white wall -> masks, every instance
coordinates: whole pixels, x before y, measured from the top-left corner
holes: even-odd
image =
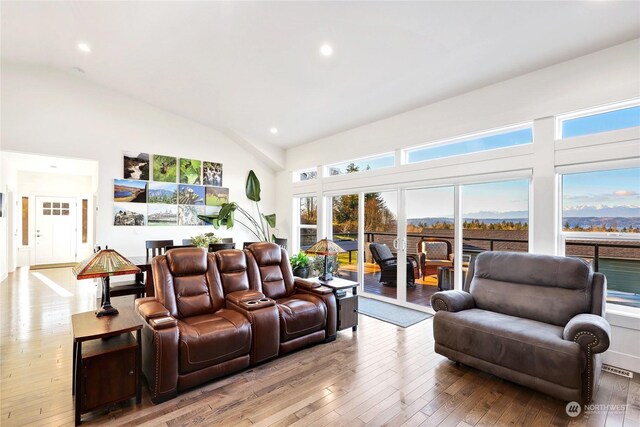
[[[254,169],[261,181],[263,192],[263,212],[272,212],[275,205],[274,172],[220,132],[88,82],[80,78],[44,67],[2,63],[2,88],[1,98],[2,120],[1,140],[3,150],[97,160],[99,165],[97,236],[97,244],[113,248],[125,255],[143,254],[145,239],[173,239],[179,244],[183,238],[213,230],[210,226],[186,227],[113,227],[112,222],[113,194],[113,178],[123,178],[122,151],[135,151],[222,162],[224,169],[223,184],[230,189],[230,199],[247,208],[252,208],[244,194],[245,179],[250,169]],[[235,238],[236,243],[253,239],[237,225],[233,230],[220,230],[218,234]]]

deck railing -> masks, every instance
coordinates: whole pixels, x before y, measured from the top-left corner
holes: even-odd
[[[592,247],[594,252],[593,259],[593,265],[595,272],[599,271],[600,263],[600,248],[606,248],[629,249],[640,249],[640,244],[628,243],[616,243],[578,240],[568,240],[565,242],[567,246],[583,246]],[[489,250],[493,251],[495,247],[495,243],[507,243],[528,244],[528,240],[524,239],[515,239],[484,237],[463,237],[463,242],[489,242]],[[370,243],[393,240],[397,234],[389,232],[369,232],[365,231],[365,241]],[[447,236],[428,234],[407,233],[407,238],[416,238],[420,239],[427,238],[441,238],[453,240],[453,236]],[[358,233],[334,233],[336,237],[345,238],[350,238],[356,241]],[[472,245],[466,245],[464,252],[480,252],[486,250]],[[378,236],[387,238],[375,240]],[[605,258],[616,258],[609,255]],[[591,258],[589,255],[582,255],[586,257]]]

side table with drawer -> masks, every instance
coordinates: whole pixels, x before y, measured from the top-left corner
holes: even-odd
[[[140,379],[141,363],[141,336],[142,322],[130,308],[119,308],[119,315],[97,317],[93,311],[72,315],[73,339],[73,379],[72,392],[75,396],[75,424],[79,425],[81,421],[81,414],[108,406],[135,397],[137,403],[141,403],[141,383]],[[136,331],[136,338],[131,334]]]

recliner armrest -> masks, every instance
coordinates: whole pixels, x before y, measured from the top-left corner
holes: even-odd
[[[151,319],[165,317],[170,317],[170,313],[168,309],[163,305],[158,302],[155,298],[144,298],[143,301],[137,300],[136,304],[139,314],[143,317],[145,321],[149,322]]]
[[[226,300],[235,304],[238,305],[243,302],[257,300],[265,298],[264,294],[261,292],[253,290],[244,290],[242,291],[238,291],[232,292],[226,295]]]
[[[608,349],[610,344],[611,331],[610,326],[607,320],[600,316],[591,314],[578,314],[571,319],[567,324],[563,332],[563,338],[577,343],[591,353],[602,353]]]
[[[466,292],[457,290],[450,290],[446,291],[437,292],[431,296],[431,303],[432,307],[436,312],[440,311],[457,312],[473,308],[475,307],[475,302],[472,295]]]
[[[332,293],[334,291],[330,288],[322,285],[322,283],[316,281],[303,279],[296,277],[294,280],[294,284],[297,289],[303,290],[313,294],[320,295],[324,295]]]
[[[301,289],[310,290],[321,287],[322,285],[319,281],[309,280],[297,277],[294,277],[294,286]]]

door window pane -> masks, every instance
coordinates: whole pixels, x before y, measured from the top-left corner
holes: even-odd
[[[358,194],[339,195],[332,197],[332,225],[333,239],[345,252],[341,253],[336,256],[330,257],[333,272],[337,272],[339,276],[349,280],[357,281],[357,273],[358,261],[357,250],[358,244],[357,240],[358,236],[358,208],[359,198]],[[337,260],[337,264],[333,263]]]
[[[377,262],[370,249],[371,243],[385,245],[391,255],[396,256],[393,242],[397,236],[397,191],[387,191],[383,192],[367,193],[364,196],[365,212],[365,228],[364,233],[366,241],[365,245],[364,274],[364,291],[391,298],[397,298],[397,268],[386,265]]]
[[[407,253],[416,257],[419,263],[421,277],[416,282],[416,287],[407,289],[407,301],[424,306],[431,306],[430,297],[440,289],[453,289],[453,269],[454,263],[453,250],[455,246],[454,235],[454,186],[406,190],[407,234]]]

